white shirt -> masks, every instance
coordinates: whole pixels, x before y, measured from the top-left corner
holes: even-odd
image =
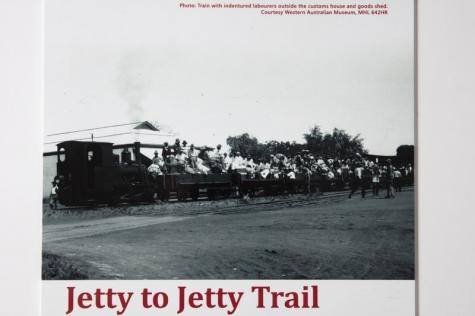
[[[224,159],[224,161],[225,169],[227,170],[230,166],[232,162],[232,159],[228,156],[227,155]]]
[[[243,165],[243,161],[244,161],[242,157],[240,156],[235,156],[232,162],[232,168],[233,170],[238,169],[246,167],[244,166]]]
[[[249,160],[246,159],[245,162],[246,166],[254,167],[255,165],[255,164],[252,158]]]
[[[213,153],[213,157],[217,158],[221,158],[223,155],[220,150],[216,149]]]
[[[198,150],[194,149],[190,149],[188,152],[189,157],[191,158],[193,157],[197,157],[199,153]]]
[[[179,153],[181,154],[177,154],[175,158],[181,163],[184,163],[186,159],[186,155],[183,153]]]

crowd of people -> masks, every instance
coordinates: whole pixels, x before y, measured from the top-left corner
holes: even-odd
[[[280,153],[271,154],[266,160],[257,159],[256,161],[249,155],[243,155],[239,152],[231,153],[223,152],[221,144],[212,150],[208,147],[196,147],[192,144],[188,146],[188,142],[177,139],[172,146],[165,142],[161,154],[156,150],[151,164],[148,168],[148,172],[153,176],[169,173],[203,174],[240,173],[250,178],[267,179],[273,178],[278,179],[284,177],[294,180],[297,174],[314,175],[319,175],[330,181],[339,181],[343,183],[350,183],[351,190],[349,197],[350,199],[357,190],[361,190],[361,196],[365,197],[367,190],[372,189],[373,195],[378,196],[381,188],[386,188],[386,198],[391,198],[395,196],[395,191],[401,191],[403,182],[412,185],[413,179],[413,168],[411,164],[395,166],[390,159],[383,162],[374,161],[364,158],[360,153],[352,157],[343,158],[339,157],[330,158],[319,156],[315,156],[307,150],[303,150],[299,153],[290,157]]]

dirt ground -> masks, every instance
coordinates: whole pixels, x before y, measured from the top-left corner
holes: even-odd
[[[86,273],[89,279],[414,279],[414,191],[408,190],[397,194],[396,199],[389,199],[369,197],[364,199],[357,195],[350,200],[343,196],[312,203],[267,205],[254,206],[194,214],[192,209],[183,214],[165,214],[161,216],[147,212],[140,216],[136,214],[102,218],[77,218],[66,220],[44,220],[43,251],[74,264],[75,272]],[[135,206],[135,208],[149,208],[153,206]]]

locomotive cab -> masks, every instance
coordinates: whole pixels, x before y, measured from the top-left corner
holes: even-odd
[[[114,177],[118,174],[112,170],[118,167],[114,162],[112,150],[112,143],[100,142],[90,142],[68,141],[57,144],[57,177],[59,180],[59,189],[58,194],[59,202],[64,205],[80,205],[91,201],[103,201],[113,190],[113,184],[118,180]]]

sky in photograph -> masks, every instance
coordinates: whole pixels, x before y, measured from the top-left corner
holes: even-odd
[[[394,154],[398,145],[414,143],[414,109],[413,0],[387,1],[391,13],[387,16],[264,16],[253,10],[186,10],[177,8],[179,1],[119,0],[45,0],[45,99],[44,134],[145,120],[158,122],[166,136],[156,137],[156,144],[178,137],[199,145],[225,143],[227,136],[248,133],[256,137],[262,142],[271,140],[304,142],[302,135],[314,125],[319,125],[324,132],[337,127],[353,135],[360,134],[368,151],[374,154]],[[45,137],[46,143],[84,136],[69,134],[57,138]],[[96,136],[114,134],[115,129],[94,131]],[[123,140],[118,136],[100,140],[119,143]],[[54,150],[54,144],[47,144],[44,151]],[[277,0],[268,3],[288,3]]]

